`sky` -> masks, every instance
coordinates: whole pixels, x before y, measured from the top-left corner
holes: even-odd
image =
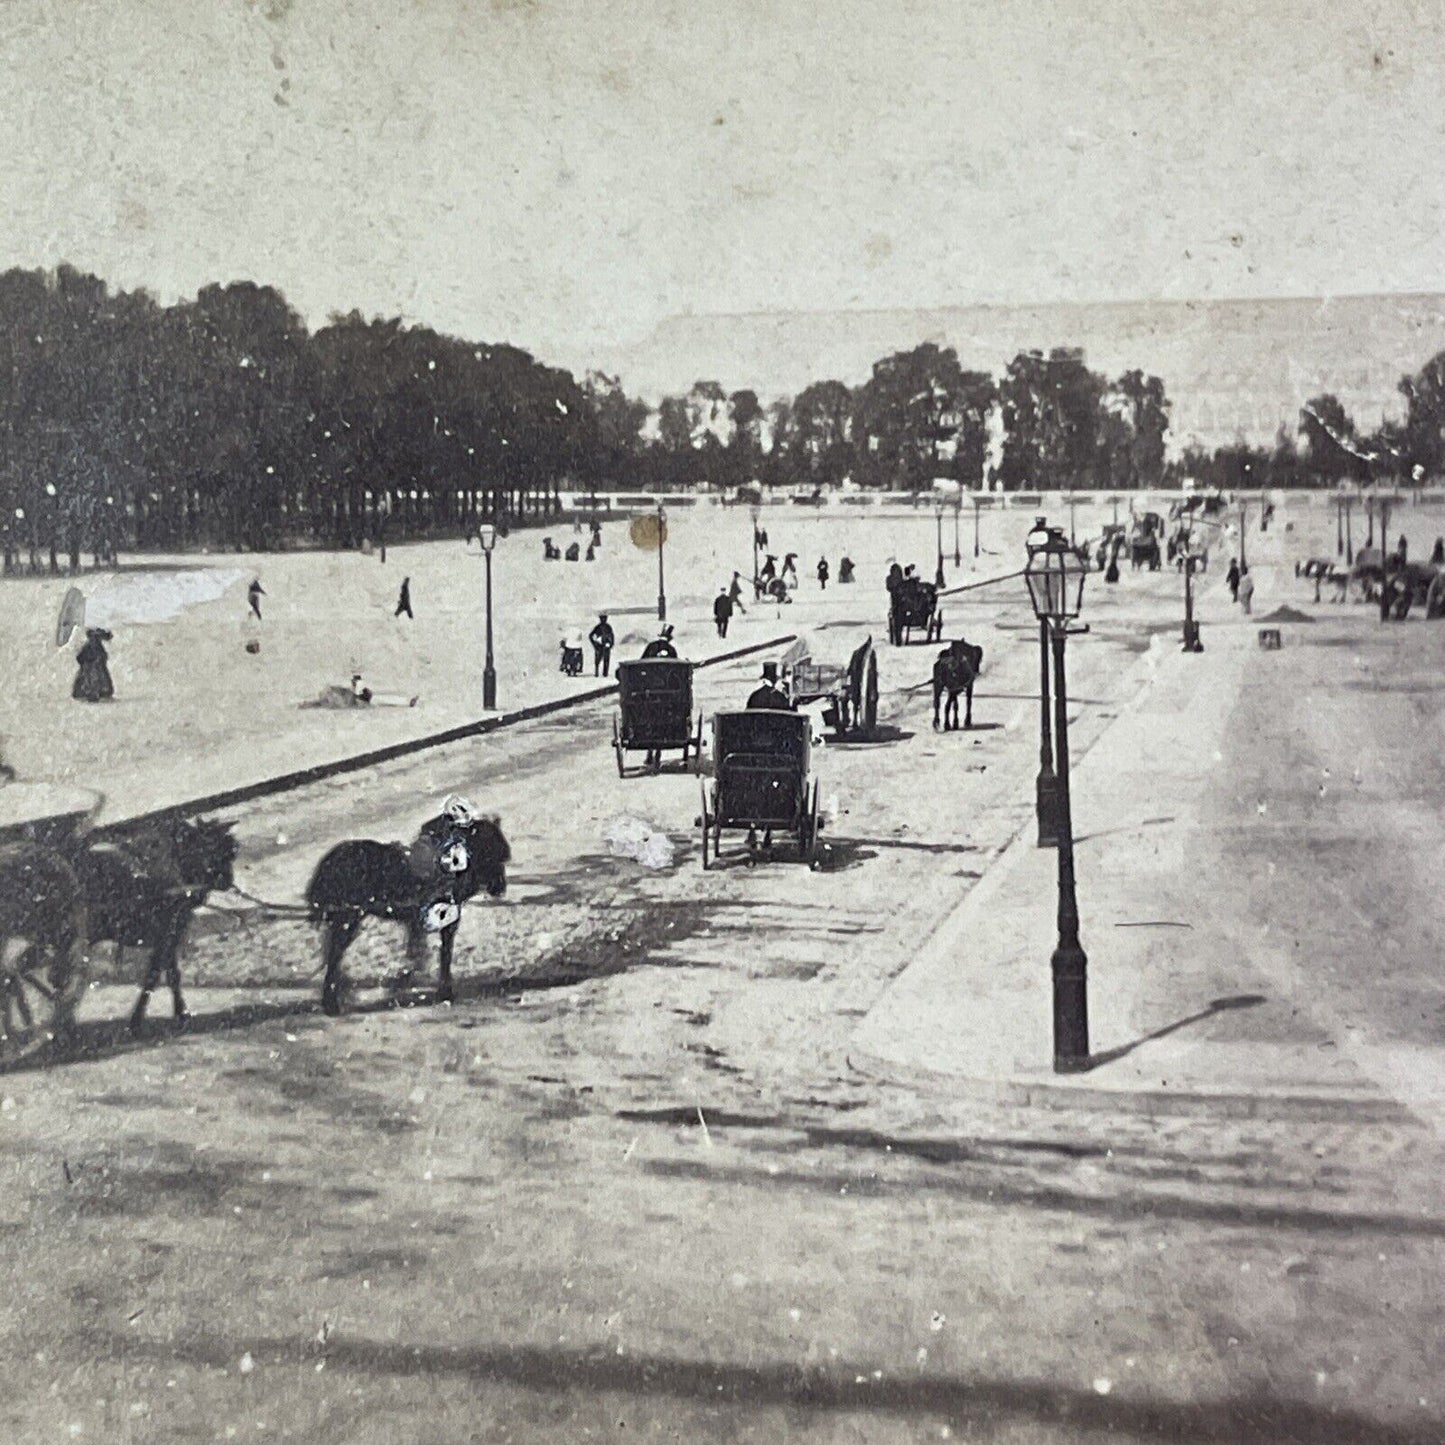
[[[71,264],[170,301],[212,282],[246,278],[276,285],[314,326],[338,310],[397,316],[471,338],[512,342],[574,369],[676,314],[911,307],[1072,300],[1348,294],[1445,290],[1445,85],[1442,5],[1396,0],[1333,6],[1251,0],[818,0],[1,0],[0,267]]]

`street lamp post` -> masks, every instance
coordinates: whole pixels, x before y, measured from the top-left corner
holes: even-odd
[[[1204,651],[1200,635],[1200,629],[1194,617],[1193,606],[1193,587],[1192,580],[1197,559],[1192,553],[1186,552],[1183,569],[1185,589],[1185,614],[1183,632],[1183,651],[1197,653]]]
[[[980,553],[979,524],[981,505],[981,498],[977,492],[973,496],[974,516],[974,530],[973,553],[976,566]]]
[[[1239,533],[1240,551],[1239,564],[1242,571],[1247,569],[1246,544],[1247,520],[1247,503],[1241,498],[1239,505]]]
[[[1040,764],[1036,782],[1037,847],[1055,847],[1058,843],[1058,779],[1055,771],[1051,716],[1049,664],[1050,660],[1048,623],[1040,620],[1040,697],[1041,703]],[[1047,543],[1048,531],[1041,522],[1026,540],[1031,563],[1034,553]]]
[[[1366,547],[1373,547],[1374,543],[1374,497],[1372,493],[1366,496],[1366,503],[1368,527],[1368,533],[1366,543]]]
[[[1347,565],[1353,565],[1352,519],[1352,497],[1347,495],[1344,500],[1345,522],[1345,551]]]
[[[1337,492],[1336,497],[1337,527],[1337,556],[1344,555],[1343,510],[1343,495]]]
[[[664,573],[664,553],[666,518],[664,507],[660,502],[657,507],[659,578],[658,609],[658,621],[666,621],[666,603]]]
[[[942,588],[945,584],[943,545],[942,522],[944,510],[941,498],[935,504],[935,510],[937,529],[937,562],[935,578],[935,587]]]
[[[750,506],[750,515],[752,526],[752,578],[756,596],[758,586],[759,568],[759,523],[761,516],[761,507],[755,503]]]
[[[961,557],[959,533],[962,499],[961,490],[956,499],[954,532],[955,536],[954,563],[956,569],[961,565]]]
[[[1077,1072],[1090,1067],[1087,1007],[1087,958],[1080,944],[1074,864],[1069,775],[1065,649],[1070,622],[1080,616],[1085,569],[1058,529],[1047,529],[1044,540],[1031,546],[1025,575],[1035,615],[1052,643],[1059,805],[1057,945],[1051,957],[1053,993],[1053,1043],[1055,1072]]]
[[[493,640],[492,579],[492,553],[495,546],[497,534],[496,528],[491,522],[479,525],[478,532],[485,563],[486,636],[485,643],[485,659],[483,673],[483,706],[485,711],[494,711],[496,707],[496,675],[494,663]]]

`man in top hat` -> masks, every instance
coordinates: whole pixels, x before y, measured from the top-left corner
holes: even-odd
[[[674,631],[673,627],[669,624],[662,627],[659,637],[648,643],[642,654],[642,659],[663,658],[676,659],[679,655],[672,640]]]
[[[746,709],[792,710],[792,702],[779,684],[777,662],[766,662],[762,664],[761,683],[749,696],[746,703]]]

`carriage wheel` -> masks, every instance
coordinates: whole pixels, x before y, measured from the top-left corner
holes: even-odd
[[[67,953],[27,945],[0,974],[0,1060],[19,1059],[70,1031],[84,978],[82,948],[78,943]],[[0,952],[5,942],[0,938]]]
[[[865,682],[864,703],[862,714],[863,727],[866,734],[871,735],[876,732],[879,691],[878,669],[876,655],[870,654]]]
[[[712,821],[708,809],[707,789],[705,784],[700,784],[701,802],[700,824],[701,828],[701,864],[704,871],[709,870],[709,828]],[[713,856],[716,857],[716,848],[714,847]]]
[[[618,774],[620,778],[625,776],[624,768],[625,764],[618,717],[614,714],[612,722],[612,739]]]
[[[703,771],[703,763],[702,758],[703,746],[704,718],[703,714],[699,712],[696,731],[693,742],[693,767],[695,775],[701,776]]]

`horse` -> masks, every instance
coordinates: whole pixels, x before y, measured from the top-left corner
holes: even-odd
[[[13,1057],[52,1037],[62,1037],[70,1030],[84,979],[84,957],[88,926],[84,892],[72,866],[56,848],[32,840],[0,846],[0,1056]]]
[[[133,1034],[143,1027],[149,999],[163,972],[171,991],[175,1024],[182,1027],[189,1018],[182,992],[178,955],[192,917],[210,892],[234,888],[234,863],[238,851],[231,824],[207,819],[190,820],[172,816],[112,836],[86,837],[71,858],[87,900],[90,942],[114,941],[118,957],[126,946],[149,948],[149,959],[128,1025]]]
[[[453,999],[452,968],[454,939],[460,919],[460,905],[484,889],[490,897],[500,897],[506,892],[506,867],[511,851],[496,818],[481,818],[469,825],[450,824],[443,816],[425,823],[414,846],[363,839],[337,843],[319,862],[306,890],[311,919],[323,931],[322,1009],[332,1017],[340,1013],[341,962],[366,916],[405,922],[407,926],[409,956],[414,960],[426,926],[440,933],[441,943],[437,1003],[449,1002]]]
[[[961,692],[966,699],[965,729],[972,727],[971,713],[973,686],[982,668],[983,648],[958,638],[940,652],[933,666],[933,728],[938,729],[940,725],[940,700],[945,692],[948,698],[943,715],[943,730],[958,729],[958,697]]]

